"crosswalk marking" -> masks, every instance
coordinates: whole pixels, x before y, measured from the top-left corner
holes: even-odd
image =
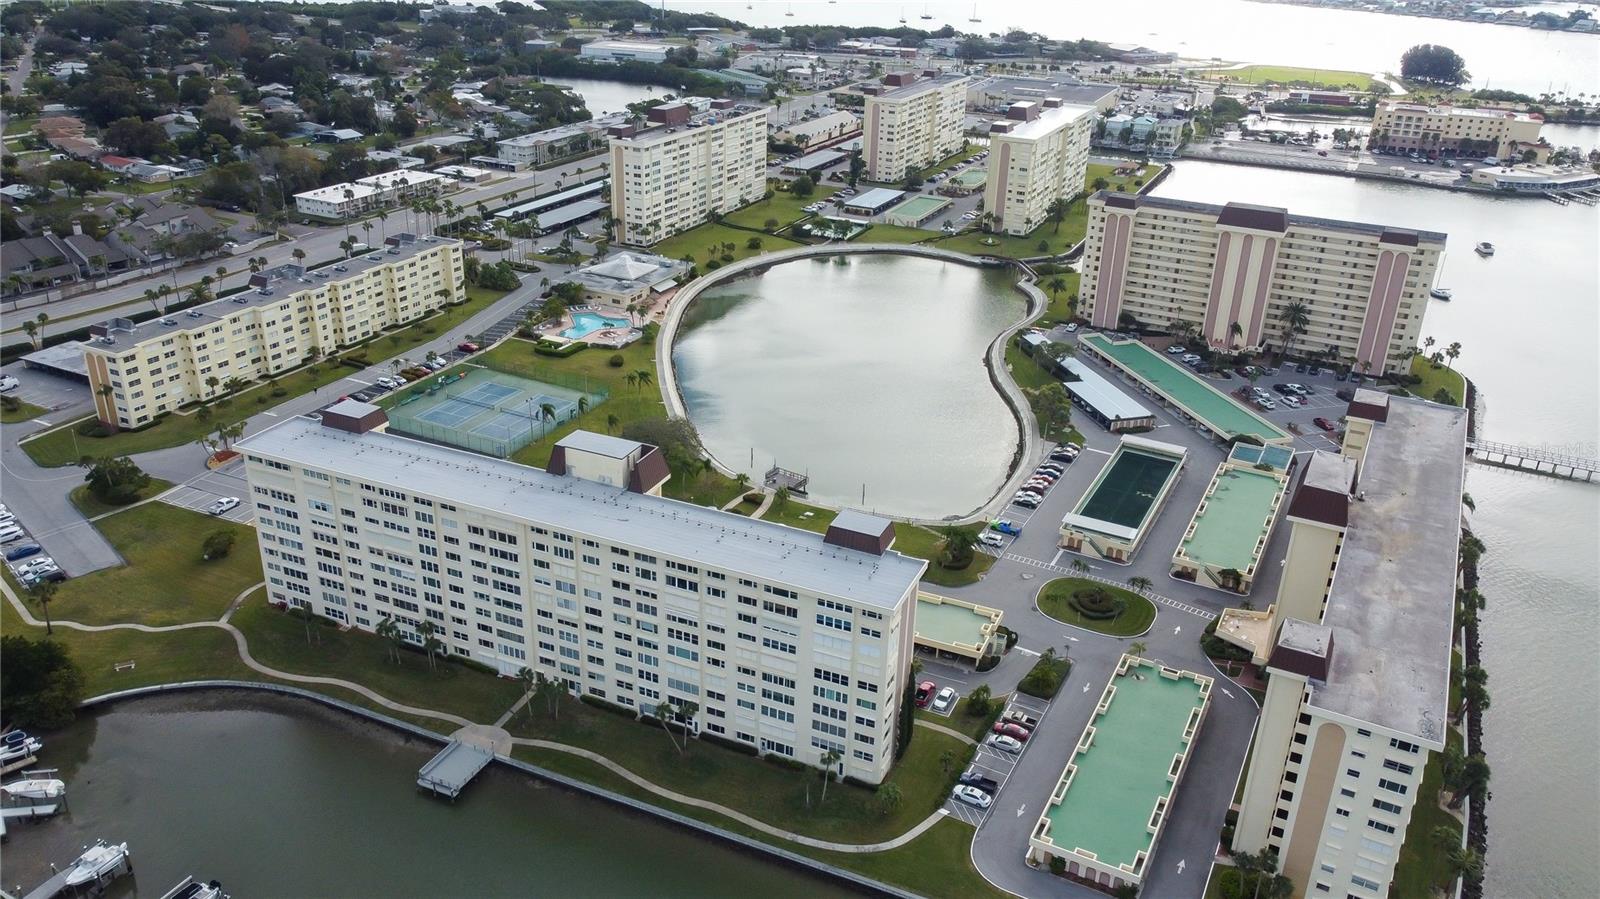
[[[1130,589],[1112,580],[1087,573],[1078,572],[1071,569],[1014,553],[1006,553],[1003,558],[1067,576],[1098,581],[1125,589]],[[1215,613],[1147,591],[1140,594],[1151,600],[1210,621],[1216,618]]]

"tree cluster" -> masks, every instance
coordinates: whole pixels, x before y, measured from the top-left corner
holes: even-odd
[[[128,457],[107,457],[98,459],[86,458],[79,463],[87,472],[85,479],[91,493],[97,500],[110,505],[124,505],[137,501],[142,490],[150,484],[150,476]]]
[[[1453,50],[1442,45],[1421,44],[1409,48],[1401,57],[1401,75],[1404,79],[1441,85],[1454,86],[1470,80],[1470,73],[1466,70],[1464,59]]]
[[[54,729],[66,726],[74,719],[76,708],[84,694],[84,675],[60,643],[47,639],[34,640],[20,635],[7,635],[0,639],[0,706],[0,719],[7,725],[30,728]]]

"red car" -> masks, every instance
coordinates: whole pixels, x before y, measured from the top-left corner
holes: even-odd
[[[934,682],[929,681],[925,681],[918,684],[915,695],[915,703],[918,708],[926,708],[933,696],[936,686]]]
[[[1029,730],[1015,723],[1002,721],[997,723],[992,727],[993,733],[1013,738],[1019,742],[1026,742],[1031,735]]]
[[[457,349],[464,352],[477,352],[480,348],[479,344],[469,341],[465,341],[457,345]]]
[[[1324,417],[1315,417],[1313,422],[1319,429],[1330,432],[1336,429],[1335,424]]]

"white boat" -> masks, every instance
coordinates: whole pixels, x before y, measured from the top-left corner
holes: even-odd
[[[33,737],[29,737],[19,742],[7,743],[0,750],[0,766],[31,757],[37,754],[43,747],[42,741]]]
[[[197,882],[190,876],[163,895],[162,899],[229,899],[228,894],[224,892],[219,881],[213,880],[207,883]]]
[[[92,846],[87,848],[65,873],[65,883],[69,886],[79,886],[98,882],[121,866],[129,854],[126,843],[118,844],[108,844],[103,839]]]
[[[1493,256],[1495,252],[1495,246],[1491,243],[1486,241],[1478,243],[1475,247],[1475,252],[1481,256],[1486,257]]]
[[[1452,298],[1452,294],[1451,290],[1445,288],[1435,287],[1430,290],[1430,296],[1440,300],[1447,301]]]
[[[0,785],[0,790],[12,798],[39,799],[57,799],[64,795],[66,786],[63,780],[48,778],[29,778]]]

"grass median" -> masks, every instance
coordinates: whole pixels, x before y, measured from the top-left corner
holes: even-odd
[[[1465,389],[1465,383],[1461,373],[1443,365],[1437,365],[1420,356],[1412,359],[1411,374],[1422,379],[1420,383],[1408,389],[1417,396],[1426,399],[1433,400],[1440,389],[1444,391],[1450,396],[1450,405],[1462,406]]]
[[[796,248],[804,244],[777,235],[758,233],[717,223],[708,223],[670,237],[656,244],[652,249],[654,253],[674,259],[692,258],[703,274],[708,272],[710,263],[715,260],[719,266],[769,252]],[[761,241],[760,247],[752,248],[748,245],[752,237]]]
[[[4,406],[0,406],[0,424],[12,424],[29,421],[47,413],[45,409],[30,403],[8,397],[8,401]]]
[[[21,442],[21,446],[37,464],[48,468],[75,464],[83,457],[123,456],[191,444],[215,431],[219,426],[241,421],[286,401],[338,381],[356,370],[329,359],[282,375],[211,403],[212,417],[203,421],[190,411],[172,413],[141,430],[124,430],[101,438],[79,434],[74,423]],[[501,292],[469,287],[467,301],[446,308],[438,314],[384,334],[358,348],[341,351],[341,356],[355,351],[376,362],[433,340],[505,295]]]
[[[818,185],[810,195],[801,197],[785,191],[774,191],[772,195],[724,216],[725,223],[745,228],[767,230],[769,221],[776,221],[781,228],[810,216],[802,207],[827,200],[837,189]]]
[[[128,503],[117,505],[108,504],[94,496],[86,483],[72,489],[69,495],[69,500],[85,518],[93,518],[100,515],[118,512],[135,503],[156,497],[172,487],[173,483],[157,478],[151,478],[149,484],[138,492],[135,498]]]
[[[1067,624],[1115,637],[1129,637],[1141,634],[1148,630],[1156,616],[1155,605],[1146,598],[1126,589],[1082,578],[1067,577],[1054,579],[1042,587],[1037,598],[1038,606],[1046,615]],[[1074,594],[1085,595],[1103,590],[1110,602],[1111,611],[1101,618],[1092,604],[1074,604]],[[1080,611],[1079,605],[1084,606],[1089,612]]]

